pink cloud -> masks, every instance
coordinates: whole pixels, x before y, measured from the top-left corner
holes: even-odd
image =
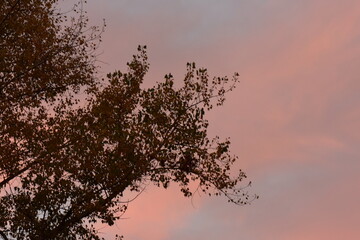
[[[124,64],[134,52],[137,44],[148,44],[151,69],[146,82],[148,86],[161,79],[164,74],[172,71],[179,80],[183,76],[186,62],[195,61],[209,69],[211,74],[229,74],[239,70],[241,82],[236,90],[229,95],[224,107],[209,114],[211,135],[230,136],[233,142],[232,151],[240,157],[238,166],[246,170],[254,185],[253,190],[262,197],[249,208],[237,208],[227,205],[223,199],[212,199],[200,198],[196,210],[174,187],[165,192],[151,188],[129,206],[128,219],[118,222],[119,232],[132,239],[215,239],[217,231],[224,235],[223,239],[269,240],[296,239],[343,239],[356,240],[360,234],[357,226],[359,213],[358,203],[360,199],[358,170],[360,135],[359,128],[360,80],[360,2],[351,0],[340,1],[229,1],[222,4],[221,12],[216,10],[214,0],[203,5],[201,10],[196,3],[185,4],[156,1],[143,7],[138,3],[128,2],[92,3],[98,6],[103,5],[109,27],[104,37],[104,60],[110,63],[106,70],[119,67],[124,69]]]

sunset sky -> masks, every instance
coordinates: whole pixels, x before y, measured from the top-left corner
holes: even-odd
[[[177,0],[109,0],[103,1],[89,0],[85,7],[93,24],[101,24],[104,17],[107,25],[100,50],[101,70],[104,74],[117,69],[126,70],[126,63],[136,51],[137,45],[148,45],[150,69],[143,86],[151,86],[157,81],[162,81],[165,74],[171,72],[179,84],[184,76],[187,62],[195,61],[198,66],[206,67],[212,76],[232,75],[235,71],[240,73],[240,82],[235,90],[228,95],[225,105],[211,112],[208,116],[210,123],[209,136],[231,137],[231,152],[239,156],[236,166],[244,170],[254,185],[248,191],[260,195],[260,199],[247,206],[241,207],[229,204],[224,198],[212,198],[197,195],[192,199],[184,198],[175,185],[166,191],[149,185],[139,197],[129,205],[129,209],[116,226],[102,228],[103,236],[109,238],[116,233],[123,234],[127,240],[195,240],[199,239],[216,240],[320,240],[355,240],[360,239],[360,21],[360,0]]]

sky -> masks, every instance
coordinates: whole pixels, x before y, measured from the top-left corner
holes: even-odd
[[[150,69],[143,86],[151,86],[157,81],[162,81],[165,74],[171,72],[180,83],[184,76],[187,62],[196,62],[198,66],[206,67],[212,76],[232,75],[235,71],[240,73],[240,82],[235,90],[229,94],[224,106],[213,111],[207,116],[210,121],[209,136],[231,137],[231,152],[240,157],[235,166],[244,170],[254,185],[248,190],[261,196],[249,206],[238,206],[227,203],[225,198],[212,198],[196,195],[193,199],[184,198],[175,184],[165,191],[149,185],[137,199],[130,203],[128,211],[114,226],[101,228],[102,235],[110,240],[113,233],[123,234],[127,240],[207,239],[238,240],[317,240],[360,239],[360,173],[360,2],[356,0],[192,0],[109,0],[101,1],[89,0],[85,7],[92,23],[101,24],[104,18],[107,25],[100,48],[101,72],[105,74],[117,69],[126,70],[126,63],[136,51],[137,45],[147,45],[150,65]]]

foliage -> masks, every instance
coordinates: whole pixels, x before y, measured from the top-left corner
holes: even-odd
[[[0,236],[5,239],[100,239],[94,225],[98,221],[112,225],[126,209],[127,205],[123,196],[126,191],[140,192],[146,181],[167,188],[170,182],[178,182],[184,195],[188,197],[193,194],[189,187],[190,182],[198,181],[198,190],[211,194],[225,194],[235,204],[247,204],[250,200],[248,194],[238,188],[238,183],[247,176],[241,171],[233,178],[229,172],[236,158],[229,154],[229,140],[209,139],[207,135],[208,122],[204,114],[215,105],[223,105],[225,93],[233,89],[237,80],[237,73],[232,79],[227,77],[210,79],[206,69],[196,68],[195,63],[188,63],[183,87],[174,88],[174,80],[171,74],[166,75],[164,81],[149,89],[142,89],[141,85],[149,67],[145,47],[139,47],[138,52],[128,64],[127,72],[116,71],[100,81],[96,77],[95,56],[94,51],[100,38],[101,29],[87,27],[87,20],[80,7],[75,7],[78,18],[70,18],[56,10],[56,0],[4,0],[0,7]],[[87,97],[79,102],[79,97]]]

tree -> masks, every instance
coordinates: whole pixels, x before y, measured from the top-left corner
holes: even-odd
[[[235,87],[237,76],[210,79],[206,69],[196,67],[194,63],[188,63],[183,86],[175,89],[172,74],[166,75],[164,81],[149,89],[144,89],[140,86],[149,67],[145,46],[138,48],[138,52],[128,64],[127,72],[115,71],[103,79],[96,78],[95,51],[100,38],[101,29],[87,26],[87,19],[82,11],[81,4],[74,7],[78,18],[69,18],[67,14],[59,12],[56,7],[57,0],[4,0],[0,7],[0,236],[5,239],[100,239],[94,226],[97,221],[112,225],[126,209],[128,203],[123,200],[124,191],[140,192],[146,181],[167,188],[170,182],[178,182],[184,195],[189,198],[193,193],[188,184],[195,181],[199,184],[197,190],[208,194],[225,195],[229,201],[238,204],[247,204],[253,199],[237,185],[246,175],[240,170],[236,176],[230,174],[231,167],[237,158],[229,154],[229,140],[222,141],[217,137],[211,140],[207,134],[208,123],[204,114],[216,105],[223,105],[226,93]]]

